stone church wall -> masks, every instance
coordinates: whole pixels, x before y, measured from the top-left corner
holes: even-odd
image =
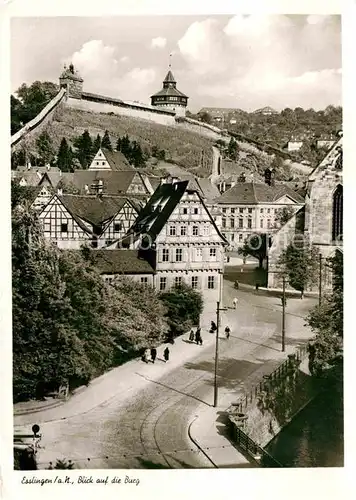
[[[333,206],[333,195],[337,186],[343,183],[342,178],[342,172],[338,171],[326,169],[320,173],[320,174],[312,184],[310,189],[309,202],[306,206],[306,225],[305,229],[306,235],[312,243],[325,258],[334,253],[335,247],[332,241],[332,228]]]

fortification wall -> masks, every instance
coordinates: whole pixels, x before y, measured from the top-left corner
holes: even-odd
[[[66,105],[72,108],[99,113],[113,113],[119,115],[148,120],[160,124],[170,126],[175,125],[175,119],[174,115],[162,112],[163,113],[156,112],[145,108],[141,109],[132,107],[129,105],[125,106],[125,104],[121,105],[116,105],[103,102],[103,103],[69,97],[66,102]]]
[[[177,127],[183,128],[190,131],[207,137],[216,140],[220,139],[224,139],[225,135],[219,128],[197,121],[186,117],[176,120]]]
[[[17,149],[15,146],[19,144],[21,140],[28,136],[33,130],[39,131],[39,127],[47,124],[53,117],[54,112],[58,107],[64,100],[66,93],[65,89],[61,89],[59,93],[51,100],[39,114],[11,137],[11,148]]]

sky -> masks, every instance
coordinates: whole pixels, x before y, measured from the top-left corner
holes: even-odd
[[[72,62],[83,78],[85,91],[123,99],[150,103],[150,96],[161,88],[170,60],[178,89],[189,96],[188,109],[196,113],[202,106],[239,108],[249,111],[265,106],[271,106],[278,110],[297,107],[323,109],[330,104],[341,106],[341,16],[315,15],[238,15],[173,16],[65,17],[11,18],[11,87],[13,92],[24,82],[29,84],[36,80],[57,82],[64,65]]]

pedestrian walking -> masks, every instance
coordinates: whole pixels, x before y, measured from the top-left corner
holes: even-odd
[[[202,328],[198,327],[195,334],[195,341],[198,345],[199,344],[199,340],[201,335],[201,329]]]
[[[192,342],[194,341],[194,332],[192,328],[189,335],[189,341]]]
[[[154,348],[151,348],[151,357],[152,363],[154,363],[157,355],[157,351],[156,348],[152,347]]]
[[[198,341],[199,345],[203,345],[203,341],[200,333],[199,336]]]
[[[214,333],[217,329],[217,327],[214,321],[211,321],[211,326],[210,333]]]
[[[238,298],[236,296],[233,300],[233,306],[236,310],[238,302]]]
[[[144,351],[141,357],[141,360],[146,363],[148,363],[148,361],[146,355],[146,351]]]
[[[148,349],[145,349],[145,351],[143,355],[143,360],[147,363],[151,360],[151,356],[150,349],[146,348]]]
[[[164,359],[166,363],[169,359],[169,356],[170,352],[168,347],[166,347],[164,351]]]
[[[225,331],[226,339],[228,340],[230,336],[231,331],[230,330],[229,326],[226,326]]]

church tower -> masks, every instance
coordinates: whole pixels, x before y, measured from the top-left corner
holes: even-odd
[[[167,110],[175,112],[177,116],[185,116],[188,101],[188,97],[176,88],[176,82],[171,70],[170,68],[163,82],[163,88],[155,94],[151,96],[151,105],[157,107]]]
[[[69,97],[81,99],[83,90],[83,80],[76,70],[75,70],[73,64],[70,64],[68,69],[65,64],[64,69],[59,78],[59,82],[60,88],[64,88],[67,89],[67,96]]]

